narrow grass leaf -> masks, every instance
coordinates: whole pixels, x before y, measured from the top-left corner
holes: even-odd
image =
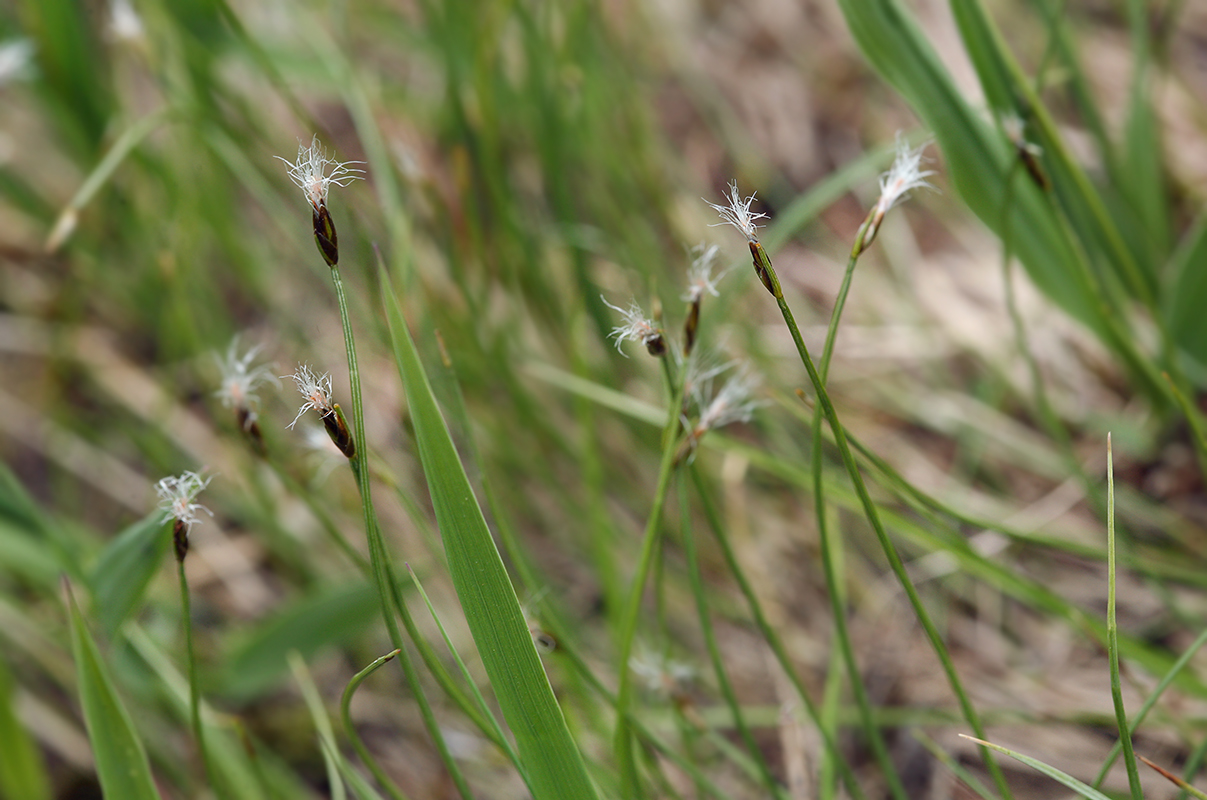
[[[88,630],[68,584],[64,582],[69,608],[73,655],[76,665],[80,700],[88,733],[93,749],[98,777],[105,797],[126,800],[158,800],[159,796],[153,781],[145,749],[134,728],[131,718],[119,697],[97,646]]]
[[[597,796],[578,749],[568,729],[534,645],[510,579],[497,550],[432,392],[386,273],[382,269],[380,279],[394,353],[406,392],[421,458],[454,583],[468,623],[505,718],[516,739],[517,750],[536,800],[594,800]]]
[[[1122,696],[1118,631],[1116,612],[1116,543],[1114,513],[1114,487],[1113,458],[1110,433],[1107,438],[1107,542],[1108,564],[1107,640],[1112,698],[1131,793],[1133,800],[1144,800],[1131,739],[1131,733]]]
[[[510,744],[477,686],[476,682],[455,647],[427,594],[414,571],[408,563],[407,568],[412,581],[424,602],[432,618],[435,622],[445,644],[458,666],[463,678],[469,686],[470,690],[483,714],[495,730],[501,742],[510,753],[511,749]],[[518,756],[512,753],[512,760],[519,763]]]
[[[45,764],[36,746],[25,728],[17,717],[14,705],[15,688],[6,662],[0,658],[0,742],[4,743],[0,748],[0,797],[16,800],[51,800],[51,792]]]
[[[1207,794],[1196,788],[1183,779],[1160,766],[1144,756],[1139,756],[1140,760],[1171,782],[1180,788],[1184,792],[1202,800],[1207,800]]]
[[[1108,796],[1098,791],[1069,775],[1036,759],[1024,755],[995,744],[960,733],[961,737],[990,748],[1025,764],[1045,775],[1057,781],[1087,800],[1112,800]]]
[[[171,540],[171,536],[160,512],[155,512],[130,526],[106,545],[91,572],[91,584],[95,613],[106,635],[111,636],[141,600],[152,578],[162,563]]]
[[[1163,314],[1171,336],[1182,351],[1197,360],[1200,376],[1207,374],[1207,315],[1202,312],[1207,306],[1207,269],[1203,269],[1203,264],[1207,263],[1207,212],[1204,212],[1176,250],[1169,268],[1169,282],[1163,305]]]
[[[331,723],[326,711],[321,695],[311,676],[303,658],[295,649],[287,654],[289,666],[313,721],[318,735],[320,747],[326,769],[332,800],[346,800],[346,788],[342,780],[339,762],[343,760],[338,748]]]
[[[350,704],[355,691],[365,679],[382,665],[401,653],[397,649],[374,661],[355,675],[345,688],[341,700],[341,717],[346,734],[362,761],[382,787],[388,792],[393,800],[408,800],[401,791],[385,773],[364,743],[351,718]],[[355,774],[354,770],[348,771]]]

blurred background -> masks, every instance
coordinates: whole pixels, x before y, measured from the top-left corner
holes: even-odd
[[[1117,738],[1106,647],[1106,432],[1114,434],[1123,700],[1133,714],[1183,654],[1188,657],[1136,736],[1137,751],[1174,772],[1197,763],[1207,739],[1207,663],[1198,655],[1207,581],[1199,401],[1206,374],[1207,5],[1201,2],[850,0],[545,0],[276,2],[269,0],[5,0],[0,5],[0,631],[0,727],[22,753],[0,784],[11,799],[100,797],[77,691],[62,577],[67,576],[145,747],[163,797],[210,797],[189,732],[177,582],[164,549],[132,592],[112,543],[156,513],[155,481],[190,468],[213,476],[188,562],[203,696],[258,778],[238,796],[335,797],[288,652],[299,652],[332,714],[350,677],[390,648],[359,559],[367,552],[354,480],[312,413],[287,430],[302,401],[289,380],[260,387],[256,406],[267,455],[259,455],[217,393],[230,347],[284,377],[303,364],[332,374],[335,400],[350,409],[347,362],[328,269],[313,249],[308,207],[281,165],[315,134],[334,159],[359,162],[365,178],[330,194],[357,333],[375,497],[392,557],[413,567],[471,672],[486,684],[446,569],[381,311],[377,259],[388,268],[491,526],[511,539],[504,553],[552,682],[593,774],[611,797],[610,717],[584,669],[616,689],[616,628],[657,480],[665,390],[658,359],[608,338],[632,298],[679,339],[690,246],[718,244],[729,273],[704,303],[700,337],[717,361],[748,362],[762,378],[754,420],[705,436],[694,463],[736,555],[803,685],[819,700],[868,797],[888,796],[836,658],[808,473],[812,390],[773,302],[752,274],[746,245],[703,201],[721,203],[731,179],[768,219],[761,233],[811,351],[819,352],[852,243],[901,135],[926,147],[932,185],[893,211],[858,266],[835,352],[830,388],[849,431],[893,472],[868,471],[876,500],[992,739],[1091,783]],[[683,515],[672,492],[664,547],[637,641],[642,716],[728,798],[773,797],[752,764],[762,759],[788,798],[845,796],[819,738],[759,629],[695,498]],[[830,516],[843,544],[847,617],[861,674],[903,785],[914,799],[976,796],[926,745],[988,782],[943,673],[827,444]],[[379,671],[357,693],[351,716],[384,770],[410,798],[456,796],[398,672]],[[523,781],[424,673],[441,728],[478,797],[526,797]],[[758,747],[750,757],[729,721],[696,615],[680,535],[694,520],[718,648]],[[1036,92],[1029,100],[991,82],[966,17],[980,7]],[[672,759],[654,755],[659,797],[718,796]],[[1002,759],[1016,798],[1052,797],[1065,790],[1027,766]],[[879,40],[859,8],[903,9],[901,54]],[[950,107],[920,102],[925,75],[901,66],[907,58],[945,73]],[[1050,188],[1011,160],[1031,141]],[[1017,100],[1027,141],[1013,141],[1000,123]],[[1177,787],[1146,771],[1146,797],[1176,797]],[[431,616],[415,611],[424,634],[451,665]],[[1128,783],[1120,761],[1104,784],[1122,797]],[[912,30],[934,57],[904,52]]]

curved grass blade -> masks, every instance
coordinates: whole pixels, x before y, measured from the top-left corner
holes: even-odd
[[[355,675],[345,688],[341,700],[341,718],[348,738],[362,761],[385,791],[395,800],[408,800],[401,791],[384,772],[363,741],[352,721],[350,707],[351,700],[356,690],[365,679],[382,665],[397,656],[400,651],[396,649],[374,661]]]
[[[96,644],[87,628],[68,584],[63,582],[68,601],[73,653],[77,671],[80,700],[94,753],[98,777],[105,797],[126,800],[159,800],[143,744],[135,732],[131,718],[118,696]]]
[[[516,739],[516,746],[535,800],[595,800],[597,794],[550,685],[534,645],[512,585],[435,400],[386,272],[379,270],[382,294],[397,365],[405,388],[419,450],[449,564],[452,579],[474,639],[504,715]]]
[[[1062,784],[1087,800],[1112,800],[1109,797],[1067,774],[1042,762],[995,744],[960,733],[961,737],[1004,754],[1027,765]]]

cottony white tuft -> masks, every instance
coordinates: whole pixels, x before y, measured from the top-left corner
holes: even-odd
[[[717,285],[727,274],[728,270],[723,270],[714,277],[712,273],[719,254],[719,249],[717,245],[708,245],[701,244],[692,249],[693,260],[688,272],[688,287],[682,298],[685,302],[694,303],[699,302],[705,293],[718,297]]]
[[[250,366],[261,349],[259,345],[253,346],[241,357],[238,352],[238,337],[232,340],[224,357],[220,358],[215,355],[221,374],[220,388],[213,393],[222,401],[224,407],[247,412],[247,425],[255,421],[259,398],[255,391],[259,386],[269,383],[279,386],[279,379],[273,374],[269,365]]]
[[[935,188],[924,179],[935,174],[934,171],[920,169],[924,160],[922,153],[930,142],[925,142],[916,148],[910,148],[904,137],[898,134],[897,139],[897,155],[889,171],[880,176],[880,187],[881,193],[874,212],[878,218],[882,217],[911,191],[918,188]]]
[[[723,206],[704,200],[710,206],[718,212],[723,222],[710,225],[710,227],[726,224],[734,225],[751,243],[758,241],[756,233],[758,227],[755,223],[756,220],[766,218],[766,214],[750,211],[750,207],[755,198],[754,193],[743,200],[739,193],[737,184],[735,179],[729,184],[730,192],[729,206]]]
[[[288,427],[292,429],[300,417],[308,410],[313,409],[319,412],[323,418],[335,412],[334,405],[331,398],[332,391],[330,372],[319,376],[306,365],[301,365],[296,372],[289,376],[282,376],[291,378],[306,401],[301,407],[293,422]]]
[[[196,497],[212,481],[212,476],[204,477],[192,471],[187,471],[178,476],[165,477],[156,483],[155,489],[159,499],[158,507],[165,512],[164,522],[175,520],[184,525],[187,530],[200,521],[195,512],[203,511],[212,517],[212,512],[204,506],[195,502]]]
[[[646,317],[642,309],[634,299],[627,310],[613,305],[601,295],[601,300],[610,308],[618,312],[623,316],[625,324],[615,327],[609,336],[616,338],[616,344],[618,351],[624,354],[620,347],[622,343],[630,340],[642,343],[648,348],[652,342],[660,340],[663,334],[653,321]]]
[[[317,213],[320,208],[325,207],[330,185],[346,186],[352,180],[361,179],[362,170],[347,165],[351,164],[364,163],[358,161],[340,162],[328,157],[315,134],[309,147],[300,144],[296,162],[290,162],[279,156],[273,156],[289,167],[288,174],[291,179],[303,192],[307,200]]]

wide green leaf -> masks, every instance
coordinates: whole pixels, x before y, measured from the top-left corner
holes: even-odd
[[[152,578],[162,563],[171,539],[171,535],[161,512],[155,512],[130,526],[106,545],[92,570],[91,581],[95,612],[106,634],[112,635],[142,598]]]
[[[515,737],[519,756],[535,800],[594,800],[597,795],[541,663],[512,584],[484,518],[430,386],[387,275],[381,271],[383,297],[396,361],[404,384],[421,459],[454,584],[473,637],[504,716]]]
[[[283,677],[287,668],[286,654],[295,650],[307,659],[323,647],[345,641],[366,628],[379,609],[375,587],[359,582],[351,585],[309,596],[277,613],[241,639],[228,655],[219,691],[230,696],[244,697],[256,694]]]
[[[97,646],[86,626],[69,586],[67,587],[73,655],[76,664],[80,700],[95,759],[98,777],[105,797],[111,800],[159,800],[159,795],[155,787],[145,749],[135,730],[129,714],[120,699]]]
[[[51,793],[44,762],[30,736],[16,715],[14,707],[14,686],[6,663],[0,658],[0,740],[3,744],[0,748],[0,797],[15,800],[49,800]]]
[[[1002,135],[965,99],[911,14],[896,0],[839,0],[839,4],[857,44],[876,70],[902,94],[933,133],[946,160],[948,174],[959,195],[982,222],[1000,236],[1007,236],[1031,279],[1052,300],[1108,341],[1109,325],[1083,256],[1051,207],[1050,199],[1028,180],[1015,180],[1012,165],[1015,155]],[[981,75],[990,102],[1005,103],[1010,91],[1006,65],[999,60]]]
[[[1202,313],[1207,304],[1207,212],[1204,212],[1175,252],[1170,270],[1170,285],[1163,304],[1163,310],[1171,335],[1181,348],[1198,362],[1200,385],[1204,382],[1202,376],[1207,368],[1207,314]]]

